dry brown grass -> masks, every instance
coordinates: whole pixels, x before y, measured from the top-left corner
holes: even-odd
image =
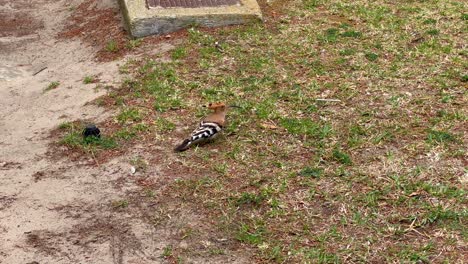
[[[142,181],[145,191],[155,189],[155,199],[166,207],[179,206],[196,210],[210,223],[191,236],[193,240],[211,230],[230,238],[229,248],[251,250],[258,262],[303,263],[409,263],[461,263],[467,258],[466,207],[467,160],[466,153],[467,138],[466,35],[466,3],[453,1],[309,1],[282,1],[275,7],[262,2],[267,24],[214,30],[190,29],[187,37],[170,55],[169,63],[153,58],[129,64],[126,68],[135,77],[119,90],[101,101],[122,109],[114,122],[121,131],[132,131],[138,125],[148,128],[127,139],[113,134],[120,144],[149,144],[146,154],[157,153],[157,164],[165,168],[162,174],[178,180],[158,189],[155,183]],[[179,154],[171,153],[172,147],[188,133],[205,112],[199,106],[205,102],[219,100],[235,103],[243,108],[231,112],[224,136],[214,143]],[[168,255],[182,260],[195,254],[187,249],[169,248]],[[211,249],[199,254],[215,254],[223,248]],[[339,101],[322,102],[315,99],[335,99]]]

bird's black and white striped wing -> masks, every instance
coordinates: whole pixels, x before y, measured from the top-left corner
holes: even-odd
[[[175,148],[175,151],[184,151],[189,148],[192,144],[196,144],[207,140],[215,138],[221,130],[222,126],[215,122],[210,122],[202,121],[197,129],[194,130],[189,138],[184,140],[180,145]]]
[[[211,139],[217,136],[220,131],[221,131],[222,127],[218,124],[214,122],[208,122],[202,121],[197,129],[193,131],[190,137],[190,139],[191,143],[195,143],[206,140]]]

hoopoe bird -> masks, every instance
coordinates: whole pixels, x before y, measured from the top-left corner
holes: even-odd
[[[225,124],[226,114],[228,107],[224,103],[218,102],[216,103],[209,103],[206,107],[214,111],[202,120],[197,128],[191,133],[190,137],[186,139],[179,145],[173,150],[179,152],[187,150],[190,146],[208,141],[217,137]],[[229,106],[232,107],[237,107],[235,106]]]

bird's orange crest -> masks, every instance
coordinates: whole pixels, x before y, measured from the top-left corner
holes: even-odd
[[[226,105],[224,103],[220,102],[217,102],[213,103],[209,103],[207,106],[208,109],[212,109],[213,110],[226,107]]]

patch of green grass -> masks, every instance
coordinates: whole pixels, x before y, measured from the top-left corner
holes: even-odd
[[[93,152],[97,150],[105,150],[117,148],[118,146],[117,142],[111,137],[104,136],[98,137],[91,136],[85,138],[83,135],[83,128],[78,127],[72,123],[68,123],[60,128],[67,131],[66,133],[60,141],[61,144],[68,146],[72,148],[77,148]]]
[[[186,57],[187,56],[187,52],[185,48],[183,47],[176,47],[172,52],[171,56],[173,60],[178,60]]]
[[[436,184],[436,185],[428,183],[422,183],[422,188],[430,194],[437,197],[447,198],[450,199],[455,198],[459,198],[461,199],[466,198],[467,191],[456,187],[454,186],[449,186],[441,184]]]
[[[448,221],[457,221],[462,218],[466,218],[468,215],[468,210],[464,209],[461,211],[455,211],[450,209],[446,209],[439,205],[440,206],[434,207],[429,207],[427,212],[422,216],[418,224],[422,226],[430,224],[437,222]]]
[[[424,19],[423,24],[435,24],[438,22],[434,19],[430,18],[425,20]]]
[[[220,248],[210,248],[209,251],[210,254],[213,255],[226,255],[226,251],[224,249]]]
[[[59,124],[58,128],[64,130],[71,129],[73,127],[73,123],[69,122],[64,122],[60,124]]]
[[[171,109],[177,109],[181,107],[182,106],[182,102],[181,99],[177,98],[159,98],[161,99],[156,99],[154,103],[154,109],[160,112],[165,112]]]
[[[329,136],[332,132],[332,128],[327,124],[320,124],[315,122],[310,119],[284,118],[280,120],[280,124],[290,133],[297,135],[306,135],[311,136],[318,139],[323,139]]]
[[[350,147],[354,147],[358,146],[364,142],[367,135],[367,133],[365,129],[361,126],[359,125],[353,125],[349,128],[348,144]]]
[[[433,130],[429,130],[427,137],[427,142],[432,144],[437,143],[447,143],[456,141],[456,137],[452,134],[448,132],[444,131]]]
[[[374,207],[378,205],[377,203],[380,198],[381,198],[382,194],[380,191],[372,191],[367,193],[366,194],[364,200],[367,206]]]
[[[54,81],[50,83],[44,90],[44,92],[46,92],[57,88],[60,84],[60,82],[56,81]]]
[[[347,31],[346,31],[340,34],[343,37],[360,38],[362,35],[362,33],[357,31],[351,30]]]
[[[87,76],[83,79],[83,83],[85,84],[89,84],[94,82],[95,81],[95,77],[93,76]]]
[[[149,61],[139,70],[148,76],[144,81],[139,89],[139,91],[151,97],[154,102],[154,110],[161,112],[165,112],[169,110],[178,109],[182,106],[182,101],[178,90],[174,89],[175,85],[179,84],[179,79],[173,68],[169,65],[166,67],[156,66],[154,61]]]
[[[431,30],[427,30],[426,33],[426,34],[434,36],[439,34],[440,32],[439,30],[435,29],[429,29]]]
[[[109,40],[106,45],[105,48],[106,51],[115,53],[115,52],[119,51],[118,43],[114,40]]]
[[[134,124],[130,126],[123,127],[115,132],[113,136],[120,139],[126,140],[130,140],[136,138],[137,136],[150,130],[150,128],[147,124],[143,123],[137,123],[139,124]]]
[[[167,258],[172,256],[173,254],[173,249],[171,245],[169,245],[163,248],[163,253],[161,255],[162,257]]]
[[[463,75],[461,77],[461,81],[464,82],[468,82],[468,74]]]
[[[350,56],[355,54],[356,52],[356,50],[354,49],[342,49],[344,50],[340,50],[339,53],[340,55],[345,56]]]
[[[125,140],[129,140],[135,138],[137,136],[136,132],[126,127],[119,130],[114,133],[114,137]]]
[[[281,246],[275,245],[277,246],[269,246],[264,249],[263,248],[261,244],[259,247],[262,248],[263,257],[268,260],[273,261],[277,263],[282,263],[284,262],[286,258],[286,254],[284,253],[283,252]]]
[[[299,172],[299,174],[300,176],[316,178],[320,178],[320,177],[323,173],[323,169],[319,168],[307,167],[303,169]]]
[[[336,42],[339,36],[339,29],[335,28],[328,28],[323,34],[319,36],[319,40],[329,43],[333,43]]]
[[[408,246],[406,246],[403,250],[399,250],[398,254],[397,254],[400,260],[405,261],[410,261],[413,263],[430,263],[430,261],[425,250],[416,250]]]
[[[323,0],[304,0],[302,1],[305,9],[311,10],[315,10],[316,8],[322,4]]]
[[[146,189],[144,193],[145,196],[148,197],[153,198],[157,195],[156,194],[153,190],[150,189]]]
[[[235,199],[235,203],[238,205],[249,204],[258,205],[262,203],[265,199],[265,196],[261,194],[252,193],[248,192],[244,192],[239,197]]]
[[[377,145],[378,144],[389,141],[394,138],[394,136],[392,132],[388,130],[384,130],[383,132],[377,134],[373,137],[372,142]]]
[[[155,120],[155,124],[158,130],[158,131],[163,132],[168,132],[173,131],[176,127],[176,125],[168,120],[164,118],[158,118]]]
[[[126,200],[116,200],[118,201],[113,201],[112,203],[112,207],[117,208],[115,209],[121,208],[119,209],[127,208],[129,204],[130,203]]]
[[[113,149],[117,147],[118,145],[114,139],[110,137],[95,137],[91,136],[86,138],[85,138],[83,142],[88,145],[92,146],[96,146],[105,149]]]
[[[254,245],[258,245],[262,243],[264,240],[263,236],[265,235],[265,231],[263,225],[258,225],[250,226],[246,224],[242,224],[238,230],[236,238],[241,242]]]
[[[332,155],[333,159],[345,165],[351,165],[352,163],[351,157],[347,154],[343,152],[338,149],[334,149],[332,153]]]
[[[226,163],[222,163],[218,164],[215,164],[213,167],[213,169],[221,175],[226,175],[227,173],[227,171],[228,167]]]
[[[92,143],[97,143],[97,140],[93,139],[95,138],[84,141],[82,134],[78,131],[72,131],[64,136],[63,139],[59,142],[70,147],[81,147],[85,148],[89,145],[96,145]]]
[[[443,122],[449,122],[466,121],[468,120],[468,116],[464,114],[457,110],[458,111],[449,112],[443,109],[437,112],[437,116],[431,120],[431,123],[434,125]]]
[[[442,97],[441,102],[444,103],[448,103],[452,101],[454,97],[453,95],[449,94],[442,94]]]
[[[132,130],[136,132],[146,132],[150,130],[150,127],[145,123],[139,123],[137,124],[136,124],[132,126]]]
[[[149,58],[130,64],[124,71],[133,75],[111,99],[121,109],[117,131],[126,131],[116,139],[132,135],[135,143],[143,145],[149,140],[166,151],[160,165],[170,167],[178,180],[168,184],[172,191],[161,202],[169,207],[187,204],[209,218],[200,232],[216,230],[232,240],[234,247],[248,250],[258,262],[317,263],[363,263],[412,262],[434,260],[455,263],[463,257],[453,246],[442,252],[435,249],[455,244],[466,236],[463,226],[465,191],[459,179],[466,171],[463,165],[465,138],[461,136],[467,116],[464,110],[465,55],[463,33],[467,24],[460,18],[461,2],[427,1],[401,1],[396,4],[381,0],[373,1],[306,0],[269,3],[265,23],[208,30],[197,28],[188,29],[188,36],[169,53],[170,62]],[[199,106],[212,101],[221,101],[242,107],[229,110],[223,136],[216,140],[215,146],[205,145],[178,155],[175,164],[170,149],[174,143],[175,124],[186,124],[205,117],[209,111]],[[437,239],[426,232],[438,229]],[[194,253],[188,250],[182,253],[190,258]],[[375,245],[392,245],[379,248],[377,254]],[[138,114],[132,113],[129,109],[139,109]],[[340,100],[316,101],[320,98]],[[425,249],[432,239],[434,245]],[[135,129],[140,123],[142,131]]]
[[[335,254],[327,252],[323,249],[317,248],[311,248],[305,251],[305,255],[307,259],[314,262],[315,263],[326,264],[333,263],[337,263],[335,264],[341,263],[338,256]]]
[[[271,100],[265,100],[257,104],[255,114],[261,119],[273,119],[277,117],[278,117],[278,113],[276,111],[275,101],[270,99]]]
[[[132,39],[127,42],[126,47],[131,50],[136,48],[140,46],[142,42],[142,39]]]
[[[371,52],[367,52],[366,54],[365,52],[365,58],[370,61],[372,62],[376,61],[379,57],[379,55],[375,53]]]
[[[138,109],[134,108],[127,108],[123,110],[122,110],[118,116],[117,114],[117,119],[120,123],[137,122],[142,120],[142,116],[140,111]]]

